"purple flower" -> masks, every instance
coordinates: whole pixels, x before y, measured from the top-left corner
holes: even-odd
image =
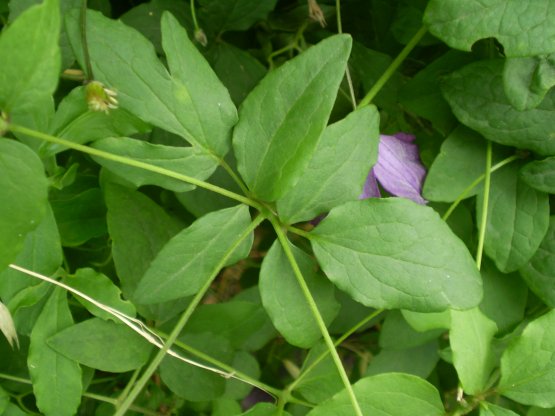
[[[377,162],[369,173],[362,192],[360,199],[372,197],[381,197],[377,182],[378,181],[385,190],[392,195],[410,199],[419,204],[426,204],[427,202],[421,195],[422,186],[426,173],[425,167],[421,164],[416,144],[412,143],[416,137],[409,134],[400,132],[392,136],[386,135],[380,135],[380,138]]]

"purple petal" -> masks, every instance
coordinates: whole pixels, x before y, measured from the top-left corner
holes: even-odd
[[[380,135],[380,139],[378,155],[378,160],[373,169],[376,177],[384,189],[393,195],[408,198],[420,204],[428,203],[421,195],[422,186],[426,173],[425,167],[421,164],[416,144],[412,143],[414,136],[404,133],[398,133],[394,136]]]
[[[370,171],[364,184],[363,191],[359,198],[360,199],[364,199],[372,197],[380,197],[381,195],[374,173],[373,167]]]

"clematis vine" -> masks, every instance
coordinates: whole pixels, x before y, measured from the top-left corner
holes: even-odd
[[[370,171],[364,185],[363,191],[359,198],[362,199],[381,196],[378,186],[378,182],[388,192],[392,195],[410,199],[419,204],[426,204],[427,202],[421,195],[422,187],[426,171],[420,160],[417,146],[414,142],[415,136],[401,132],[391,135],[380,135],[380,139],[378,153],[378,161]]]

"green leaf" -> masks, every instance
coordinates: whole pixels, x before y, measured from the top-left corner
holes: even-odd
[[[70,276],[65,279],[65,283],[77,290],[100,302],[105,305],[117,310],[133,318],[136,313],[135,308],[131,302],[121,299],[121,290],[105,275],[90,268],[83,268],[77,270],[74,275]],[[78,296],[74,296],[92,314],[106,320],[112,320],[119,322],[115,317],[107,312],[102,310],[88,301]]]
[[[497,331],[497,325],[485,316],[477,307],[466,311],[451,311],[451,326],[449,334],[449,338],[453,356],[453,362],[460,381],[465,392],[474,395],[482,392],[487,385],[491,373],[495,364],[495,359],[492,348],[492,340]]]
[[[430,331],[434,329],[449,329],[451,325],[451,317],[450,310],[434,313],[424,313],[405,310],[402,310],[402,315],[412,328],[419,332],[423,332]]]
[[[551,138],[551,134],[555,127],[555,120],[552,116],[555,105],[555,91],[550,92],[537,108],[524,111],[519,111],[513,107],[506,97],[503,85],[502,74],[504,61],[500,58],[472,63],[446,77],[442,85],[443,93],[457,118],[464,124],[480,133],[488,139],[501,144],[532,150],[543,155],[555,154],[555,142]]]
[[[431,33],[455,49],[470,51],[473,44],[480,39],[495,37],[503,46],[504,53],[509,57],[545,54],[555,51],[555,46],[552,41],[555,36],[555,27],[550,23],[555,16],[555,9],[550,0],[494,0],[478,1],[468,0],[464,1],[456,0],[431,0],[425,12],[424,21]]]
[[[535,407],[531,407],[526,415],[527,416],[555,416],[555,409],[551,408],[552,409],[547,409]]]
[[[327,347],[322,340],[310,350],[303,363],[300,373],[304,375],[302,379],[295,387],[294,392],[301,394],[307,400],[313,403],[320,403],[340,391],[344,386],[337,374],[337,368],[329,354],[317,364],[308,373],[304,373],[320,355],[327,352]]]
[[[319,140],[304,172],[295,186],[291,189],[278,201],[277,206],[281,219],[291,223],[312,219],[336,206],[349,201],[358,199],[371,166],[375,164],[377,157],[379,138],[379,114],[374,106],[366,106],[350,114],[344,119],[327,127]]]
[[[489,261],[482,261],[481,272],[483,283],[484,296],[479,306],[480,310],[490,319],[496,323],[500,333],[507,332],[521,322],[524,317],[528,295],[527,297],[528,288],[524,282],[517,273],[506,274],[502,273]]]
[[[451,72],[471,62],[473,58],[471,54],[465,54],[451,50],[429,64],[420,71],[403,86],[399,92],[399,101],[410,111],[419,116],[431,121],[435,128],[445,135],[449,133],[457,123],[455,118],[442,95],[440,87],[440,80],[443,75]]]
[[[389,198],[385,199],[371,199],[348,203],[334,209],[311,233],[311,241],[315,254],[329,279],[356,300],[368,306],[393,309],[400,308],[423,312],[437,312],[447,308],[466,309],[476,306],[482,297],[481,279],[471,256],[464,245],[431,208],[419,205],[405,199]]]
[[[134,298],[137,302],[147,304],[171,300],[195,294],[204,286],[209,279],[214,277],[216,272],[215,268],[219,264],[223,257],[228,255],[230,250],[234,250],[225,264],[230,265],[247,256],[253,241],[252,235],[237,246],[238,238],[251,222],[248,206],[243,205],[221,210],[205,215],[170,240],[162,249],[153,261],[140,282],[134,294]]]
[[[250,54],[243,50],[235,47],[231,44],[219,42],[211,46],[213,47],[207,51],[206,57],[209,61],[214,71],[218,76],[221,81],[227,88],[234,103],[238,106],[247,97],[249,93],[264,76],[267,70],[261,63]],[[270,2],[256,2],[261,5],[269,3]]]
[[[353,389],[364,414],[390,416],[408,416],[419,415],[436,416],[444,415],[444,409],[438,391],[430,384],[421,378],[407,374],[389,373],[363,378],[353,385]],[[343,391],[331,399],[319,405],[309,412],[307,416],[351,416],[353,412],[347,392]]]
[[[61,63],[58,43],[60,28],[59,4],[57,0],[45,0],[42,4],[31,7],[24,12],[10,25],[3,31],[0,37],[0,55],[4,64],[0,70],[0,108],[8,113],[17,112],[33,111],[35,102],[51,96],[57,86]]]
[[[540,104],[548,92],[555,84],[555,52],[547,56],[538,56],[515,58],[510,58],[506,60],[503,74],[504,88],[508,98],[514,108],[521,110],[526,110],[534,108]]]
[[[229,149],[231,137],[231,130],[237,121],[237,111],[232,101],[228,91],[218,78],[208,63],[190,40],[186,31],[168,11],[162,15],[161,27],[162,33],[162,43],[172,77],[176,81],[174,94],[184,107],[178,115],[183,118],[183,124],[187,126],[190,133],[201,145],[222,158]]]
[[[260,368],[257,359],[251,354],[245,351],[237,351],[231,364],[231,367],[255,379],[260,379]],[[242,381],[232,378],[227,380],[224,393],[224,397],[229,398],[237,399],[237,400],[245,398],[252,390],[252,386]]]
[[[217,34],[227,31],[245,31],[258,21],[266,18],[269,12],[273,10],[277,1],[275,0],[268,0],[261,2],[258,0],[199,0],[201,7],[200,11],[200,16],[203,20],[209,29]]]
[[[78,363],[60,354],[49,347],[46,343],[47,339],[56,333],[72,325],[73,321],[67,302],[66,292],[57,287],[48,300],[39,317],[31,334],[31,341],[27,360],[37,406],[39,410],[47,416],[73,416],[76,412],[81,400],[82,388],[81,369]]]
[[[548,193],[555,193],[555,157],[549,157],[542,160],[533,161],[528,163],[522,167],[519,173],[522,180],[530,186],[540,191]]]
[[[257,403],[251,408],[247,411],[241,414],[240,416],[292,416],[289,412],[278,409],[276,405],[268,403]]]
[[[529,324],[518,338],[514,339],[505,351],[501,359],[501,377],[497,391],[509,398],[520,403],[542,407],[555,407],[555,354],[555,334],[553,330],[555,323],[555,311],[552,310]]]
[[[424,379],[428,377],[435,367],[439,359],[438,350],[438,345],[436,341],[431,342],[415,347],[404,349],[383,349],[378,354],[373,356],[371,360],[365,375],[368,376],[385,373],[397,372],[411,374],[420,377]]]
[[[439,153],[428,171],[424,185],[422,194],[425,199],[433,201],[451,202],[456,200],[472,182],[485,172],[486,160],[486,141],[477,133],[463,126],[458,126],[443,142]],[[481,183],[466,194],[466,197],[472,197],[481,191],[483,184]]]
[[[236,121],[236,111],[225,89],[219,82],[207,64],[187,38],[186,33],[169,14],[163,18],[162,30],[165,36],[164,44],[170,68],[176,72],[170,75],[164,65],[158,60],[153,45],[138,32],[119,21],[109,19],[96,12],[88,11],[87,18],[88,46],[95,78],[117,92],[120,106],[145,121],[151,124],[181,136],[194,145],[198,145],[206,151],[221,157],[226,153],[229,147],[230,130]],[[66,24],[70,27],[72,45],[82,66],[78,19],[74,17],[66,20]],[[190,59],[183,68],[175,68],[185,59]],[[179,41],[179,51],[175,43]]]
[[[50,193],[50,201],[58,226],[63,246],[78,246],[93,238],[106,234],[106,207],[103,202],[102,191],[97,187],[87,188],[85,183],[83,187],[77,182],[72,185],[61,190],[52,190]]]
[[[108,210],[107,220],[109,233],[112,240],[112,253],[122,292],[127,299],[134,300],[133,294],[141,278],[149,267],[152,261],[167,241],[183,228],[179,221],[171,217],[159,206],[145,195],[118,185],[108,184],[105,189],[105,197]],[[186,301],[181,300],[176,302],[171,302],[158,305],[141,306],[139,312],[150,319],[165,320],[170,318],[183,309]]]
[[[207,179],[213,173],[217,166],[217,161],[196,147],[178,147],[154,144],[143,141],[125,137],[113,138],[109,137],[93,142],[91,147],[163,168],[201,180]],[[177,192],[182,192],[193,189],[193,185],[159,174],[105,159],[100,157],[92,157],[95,161],[112,172],[124,178],[135,186],[154,185]]]
[[[480,405],[480,416],[519,416],[518,414],[508,409],[483,401]]]
[[[293,270],[278,240],[275,240],[263,261],[260,272],[259,289],[264,307],[276,328],[290,344],[303,348],[312,347],[321,337],[321,332],[313,316]],[[324,277],[317,273],[317,263],[303,251],[291,244],[290,246],[307,285],[316,303],[326,325],[330,324],[338,313],[340,306],[334,295],[334,286]]]
[[[380,333],[379,342],[379,346],[384,349],[393,350],[405,349],[427,344],[431,341],[434,340],[444,332],[443,330],[437,330],[417,331],[411,327],[405,319],[400,311],[389,311],[383,323]]]
[[[185,331],[192,334],[210,332],[227,339],[235,349],[244,349],[249,351],[258,350],[264,346],[268,341],[276,336],[276,332],[272,325],[261,304],[257,302],[241,300],[234,300],[224,303],[200,305],[191,317]]]
[[[47,342],[50,347],[69,358],[89,367],[110,372],[125,372],[139,368],[146,363],[153,347],[132,329],[123,324],[96,318],[92,318],[66,328],[50,337]]]
[[[54,217],[51,209],[48,204],[46,207],[46,213],[36,228],[27,234],[22,248],[14,262],[16,264],[20,266],[48,276],[52,275],[62,263],[63,256],[60,238]],[[7,267],[0,275],[0,298],[8,304],[16,294],[22,290],[38,283],[37,279]]]
[[[211,416],[221,416],[238,415],[242,413],[241,405],[235,400],[223,398],[224,399],[219,399],[213,402],[212,412]]]
[[[531,188],[518,177],[518,171],[520,164],[512,164],[495,173],[491,178],[485,240],[484,245],[486,254],[495,261],[496,266],[503,272],[512,272],[525,265],[531,258],[538,248],[547,231],[549,223],[549,204],[548,195]],[[477,218],[481,218],[483,194],[479,194],[477,198]]]
[[[47,202],[47,182],[43,170],[43,166],[37,155],[26,146],[12,140],[0,139],[0,196],[0,270],[6,268],[16,257],[19,252],[24,248],[25,236],[37,227],[46,212]]]
[[[345,35],[337,35],[322,41],[267,75],[249,95],[244,101],[240,110],[240,120],[234,130],[233,144],[238,163],[238,169],[250,189],[260,198],[269,201],[276,200],[297,182],[309,160],[325,127],[335,99],[339,85],[343,77],[352,39]]]
[[[184,362],[170,356],[166,356],[160,366],[160,373],[162,380],[172,392],[185,399],[191,401],[204,401],[213,400],[223,395],[225,390],[226,383],[226,379],[220,375]],[[185,337],[179,339],[211,357],[227,364],[231,364],[233,359],[234,353],[229,341],[222,337],[215,334],[203,333],[205,334],[189,334]],[[206,365],[212,366],[212,364],[206,363],[195,357],[187,357]]]
[[[132,135],[136,133],[144,133],[150,130],[150,126],[121,108],[113,109],[107,114],[101,111],[91,111],[88,107],[86,98],[85,87],[78,87],[73,90],[61,101],[51,122],[49,129],[51,134],[78,144],[84,144],[88,142],[107,137],[116,137]],[[39,153],[44,157],[53,155],[67,149],[67,147],[58,144],[43,142]]]
[[[551,308],[555,308],[555,281],[553,278],[553,272],[555,269],[555,217],[550,217],[548,230],[538,249],[528,263],[519,270],[522,277],[526,282],[529,288],[544,302]]]

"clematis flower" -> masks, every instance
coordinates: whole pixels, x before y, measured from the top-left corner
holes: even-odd
[[[400,131],[392,136],[386,135],[380,135],[377,164],[370,170],[364,186],[363,191],[359,198],[364,199],[371,197],[381,197],[377,182],[379,182],[384,189],[392,195],[410,199],[419,204],[425,204],[428,202],[421,197],[422,186],[426,173],[426,171],[420,160],[417,145],[413,143],[415,136]]]

